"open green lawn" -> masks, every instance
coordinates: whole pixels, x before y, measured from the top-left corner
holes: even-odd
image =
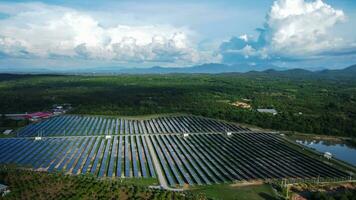
[[[278,199],[277,195],[275,193],[270,185],[266,184],[261,185],[237,186],[233,186],[229,184],[220,184],[216,185],[204,186],[196,188],[192,190],[194,194],[198,194],[203,193],[207,198],[216,199],[228,199],[249,200],[267,200],[265,199],[271,200]]]

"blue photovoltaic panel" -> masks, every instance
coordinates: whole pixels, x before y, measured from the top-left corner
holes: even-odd
[[[348,175],[339,170],[309,158],[301,153],[296,152],[285,145],[275,136],[263,133],[252,133],[240,132],[230,137],[223,136],[217,132],[234,131],[244,131],[248,129],[224,122],[194,116],[160,117],[153,119],[139,120],[105,117],[96,117],[73,115],[66,115],[52,118],[35,123],[25,127],[19,131],[19,136],[36,136],[40,133],[44,136],[61,136],[65,133],[69,136],[96,135],[113,135],[126,134],[108,140],[97,137],[76,137],[44,138],[39,141],[21,138],[15,139],[0,139],[0,164],[6,164],[11,163],[45,169],[52,171],[57,168],[73,174],[85,173],[89,171],[101,177],[155,177],[155,170],[148,147],[147,141],[152,144],[169,185],[181,184],[211,184],[239,180],[281,178],[289,177],[294,178],[298,177],[311,178],[317,175],[321,177],[343,177]],[[197,132],[210,134],[192,134],[187,138],[183,138],[171,133],[183,133],[181,132],[193,133]]]
[[[39,143],[31,141],[31,140],[28,141],[29,145],[23,146],[21,146],[21,150],[16,153],[15,156],[11,156],[8,161],[7,159],[5,162],[8,163],[6,162],[11,163],[19,163],[24,157],[25,159],[25,155],[26,155],[30,152],[32,148],[36,148],[36,147]]]
[[[164,172],[169,185],[175,185],[175,183],[172,177],[166,164],[166,161],[158,145],[153,137],[155,136],[149,136],[153,144],[155,150],[160,162]]]
[[[41,162],[42,158],[43,160],[45,156],[55,145],[54,145],[51,143],[55,141],[55,139],[51,139],[53,140],[47,140],[44,148],[37,154],[35,154],[35,156],[31,159],[31,163],[34,168],[36,168],[38,162]]]
[[[91,128],[88,133],[88,135],[95,135],[96,128],[99,120],[96,116],[95,119],[95,120],[92,127]]]
[[[89,135],[89,131],[92,124],[93,126],[93,122],[94,118],[92,117],[88,117],[87,122],[86,120],[85,124],[83,124],[81,131],[77,134],[79,135],[83,135],[87,136]]]
[[[108,139],[107,142],[104,153],[100,168],[99,175],[97,176],[102,177],[106,175],[105,173],[107,168],[107,160],[109,156],[109,152],[111,145],[111,139]]]
[[[122,152],[123,146],[123,137],[125,137],[120,135],[119,138],[118,152],[117,167],[116,175],[117,177],[121,177],[122,171],[122,158],[123,150]]]
[[[75,117],[70,121],[70,123],[66,125],[65,130],[65,135],[68,136],[72,136],[73,132],[73,130],[76,126],[76,125],[81,118],[77,116],[73,116]]]
[[[68,117],[63,117],[64,119],[59,123],[55,125],[57,126],[54,126],[52,130],[51,135],[62,135],[62,136],[66,134],[66,130],[65,129],[68,125],[68,123],[75,117],[71,116],[66,116]]]
[[[75,161],[77,161],[80,155],[84,153],[83,152],[87,144],[88,144],[89,138],[85,138],[81,145],[72,158],[69,162],[66,168],[66,171],[70,171],[68,170],[72,169],[73,165],[74,165]]]
[[[118,141],[118,137],[116,135],[114,138],[113,147],[112,145],[111,155],[108,171],[108,177],[113,177],[114,173],[115,160],[117,156]]]
[[[102,138],[96,138],[95,144],[94,144],[93,148],[92,148],[90,153],[84,165],[81,173],[83,174],[87,172],[90,164],[94,158],[95,152],[96,154],[97,146],[98,146],[101,139]]]
[[[124,134],[124,123],[123,119],[120,119],[120,134]]]
[[[129,138],[128,136],[124,136],[125,138],[125,177],[131,177],[130,168],[130,163],[131,165],[130,159],[131,161],[131,155],[129,145],[130,147],[129,142]]]
[[[141,176],[145,177],[146,179],[147,175],[146,168],[146,163],[144,158],[144,154],[141,144],[141,136],[137,135],[136,137],[136,141],[138,152],[139,157],[140,161],[141,171]]]
[[[129,134],[129,131],[128,120],[124,120],[124,134]]]
[[[22,164],[31,164],[29,165],[34,166],[36,158],[35,157],[49,145],[49,141],[50,142],[54,139],[45,139],[47,140],[42,140],[39,145],[38,145],[36,149],[29,150],[29,152],[23,160],[18,163]]]
[[[98,135],[99,129],[102,122],[102,119],[103,118],[99,117],[93,130],[93,135]]]
[[[10,139],[0,139],[0,148],[2,148],[2,146],[6,144],[10,141],[12,140]]]
[[[24,142],[27,140],[15,139],[2,139],[0,140],[5,141],[3,145],[1,146],[0,157],[0,162],[4,162],[6,156],[7,156],[10,154],[7,152],[11,152],[14,147],[16,149],[17,146],[22,145],[20,144]],[[14,153],[13,151],[12,153]]]
[[[45,129],[44,134],[44,136],[48,136],[52,135],[55,131],[54,130],[57,125],[58,124],[62,122],[65,118],[63,117],[56,117],[54,120],[53,118],[49,120],[52,122],[52,123],[48,125]]]
[[[167,162],[168,160],[168,164],[176,180],[178,181],[179,185],[184,185],[184,182],[178,172],[174,164],[170,155],[165,147],[162,143],[160,139],[160,136],[156,135],[155,139],[158,141],[158,145],[159,144],[164,156],[165,156],[166,160]]]
[[[73,121],[73,122],[71,126],[68,130],[67,135],[72,136],[75,134],[76,128],[77,130],[79,123],[84,119],[81,117],[76,117]]]
[[[18,154],[20,150],[21,152],[25,146],[23,146],[31,143],[31,141],[29,140],[13,140],[13,142],[9,142],[5,147],[4,145],[5,149],[5,150],[1,152],[0,162],[3,163],[9,163],[9,160],[12,159],[17,158],[14,156]]]
[[[150,139],[148,137],[150,136],[143,136],[142,138],[141,136],[141,140],[144,148],[145,155],[147,162],[148,168],[149,166],[150,175],[151,177],[155,177],[155,172],[152,160],[151,161],[151,157],[148,150],[146,142],[146,139]]]
[[[120,120],[116,119],[115,126],[115,133],[113,134],[118,135],[119,133],[119,121]]]
[[[178,168],[180,172],[180,174],[182,174],[186,182],[187,182],[192,185],[193,183],[193,182],[187,171],[184,169],[183,164],[173,149],[168,143],[164,136],[158,136],[160,140],[162,140],[164,144],[168,150],[170,155],[173,159],[175,164]]]
[[[47,150],[42,152],[44,153],[44,154],[40,156],[40,157],[36,162],[34,165],[34,168],[40,168],[41,164],[42,164],[47,161],[48,158],[49,160],[50,155],[58,148],[62,145],[63,145],[62,139],[56,139],[53,141],[53,145],[47,145],[51,147]]]
[[[195,170],[196,171],[202,176],[206,184],[210,184],[210,182],[205,176],[200,173],[200,169],[198,167],[188,154],[184,151],[182,151],[181,147],[176,145],[172,140],[170,136],[166,136],[166,137],[170,144],[177,152],[177,154],[184,163],[190,174],[192,174],[192,175],[194,179],[197,184],[201,185],[202,183],[201,179],[199,178],[195,172]],[[191,168],[191,165],[193,166],[194,170]],[[188,164],[191,163],[191,164],[192,165]]]
[[[104,134],[105,127],[106,125],[107,119],[104,118],[100,127],[100,129],[98,133],[98,135],[100,135]]]
[[[197,163],[197,165],[194,165],[196,169],[198,169],[198,165],[197,167],[198,164],[199,166],[205,174],[207,174],[212,181],[213,179],[213,182],[217,183],[218,181],[211,173],[206,167],[196,154],[184,143],[179,143],[182,141],[176,136],[172,136],[173,142],[174,140],[177,145],[177,146],[181,147],[181,150],[186,153],[183,155],[187,156],[187,157],[191,163],[197,162],[195,163]],[[202,176],[205,180],[206,183],[210,183],[210,182],[206,176]],[[201,172],[201,170],[197,170],[199,172]],[[189,156],[191,155],[192,157]]]
[[[79,144],[81,140],[81,138],[76,138],[76,141],[74,145],[72,145],[68,153],[64,155],[64,159],[63,160],[57,168],[57,170],[61,170],[60,171],[64,169],[68,162],[68,161],[72,156],[75,151],[76,151]]]
[[[105,146],[105,141],[106,140],[102,139],[99,149],[95,157],[95,159],[92,167],[90,172],[91,174],[95,174],[97,170],[99,162],[102,156],[103,150]]]
[[[205,158],[202,160],[206,161],[207,166],[211,169],[211,170],[220,180],[224,182],[227,181],[226,177],[228,176],[226,171],[223,168],[222,170],[222,166],[217,164],[217,163],[215,160],[215,159],[208,155],[201,145],[197,145],[200,143],[196,143],[196,145],[193,145],[191,140],[187,140],[187,143],[190,143],[190,145],[195,147],[196,152],[199,152],[200,157],[201,157]]]
[[[77,174],[80,169],[84,164],[86,157],[87,159],[88,154],[92,147],[94,142],[96,139],[95,137],[91,137],[90,140],[85,148],[85,151],[81,154],[79,159],[77,163],[72,172],[73,174]]]
[[[57,149],[53,149],[53,151],[48,154],[48,155],[44,161],[40,164],[40,168],[45,168],[49,167],[49,166],[51,163],[62,150],[63,149],[67,146],[67,140],[62,138],[61,138],[59,142],[60,144],[58,148]]]
[[[67,142],[69,142],[67,146],[65,147],[63,151],[59,152],[58,156],[57,154],[55,160],[52,162],[48,169],[48,171],[52,172],[55,168],[63,158],[66,154],[70,148],[71,148],[75,141],[74,139],[71,139]]]
[[[134,177],[138,177],[137,159],[136,150],[135,144],[135,140],[134,136],[132,136],[130,137],[131,143],[131,153],[132,157],[133,169],[133,173]]]

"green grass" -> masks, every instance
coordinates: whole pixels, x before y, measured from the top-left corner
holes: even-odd
[[[120,179],[115,179],[118,180],[121,184],[125,185],[129,185],[144,186],[154,186],[159,185],[158,179],[156,178],[118,178]]]
[[[269,185],[268,184],[247,186],[233,186],[229,184],[216,184],[218,185],[203,186],[192,189],[193,194],[204,194],[207,198],[216,199],[229,199],[250,200],[255,200],[278,199],[277,195],[273,190],[273,188]]]

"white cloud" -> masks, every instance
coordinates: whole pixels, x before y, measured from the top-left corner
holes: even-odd
[[[24,54],[39,58],[62,57],[67,57],[84,59],[107,60],[113,60],[123,62],[172,62],[186,64],[204,62],[212,58],[195,49],[195,43],[189,38],[194,33],[186,28],[174,27],[167,25],[127,25],[119,21],[117,25],[108,27],[104,27],[97,20],[87,13],[68,8],[37,3],[8,4],[0,3],[0,12],[6,13],[11,16],[0,20],[0,52],[6,54],[10,57],[23,57]]]
[[[342,37],[335,34],[335,29],[337,24],[342,23],[346,21],[346,17],[343,11],[334,8],[321,0],[276,0],[271,7],[270,11],[268,12],[262,29],[258,29],[260,33],[258,38],[254,39],[245,34],[238,37],[234,37],[229,41],[222,43],[220,47],[225,62],[242,62],[246,61],[263,62],[272,62],[278,60],[301,60],[318,58],[326,52],[336,52],[345,49],[351,48],[351,42],[346,40]]]
[[[335,9],[321,0],[310,1],[300,0],[279,0],[274,2],[269,13],[268,12],[265,28],[264,39],[267,43],[271,52],[274,53],[292,55],[303,55],[312,53],[316,53],[327,50],[339,47],[344,44],[342,38],[336,37],[330,33],[337,23],[345,21],[345,15],[342,10]]]
[[[239,39],[244,40],[242,41],[248,42],[249,38],[247,34],[242,34],[244,35],[239,36]]]

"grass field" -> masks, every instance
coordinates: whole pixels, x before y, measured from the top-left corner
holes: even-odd
[[[270,185],[266,184],[259,185],[237,186],[232,185],[228,184],[221,184],[217,185],[213,185],[201,187],[198,187],[191,190],[195,194],[203,194],[208,198],[219,200],[229,199],[250,200],[271,200],[278,199],[278,197],[276,193]]]

